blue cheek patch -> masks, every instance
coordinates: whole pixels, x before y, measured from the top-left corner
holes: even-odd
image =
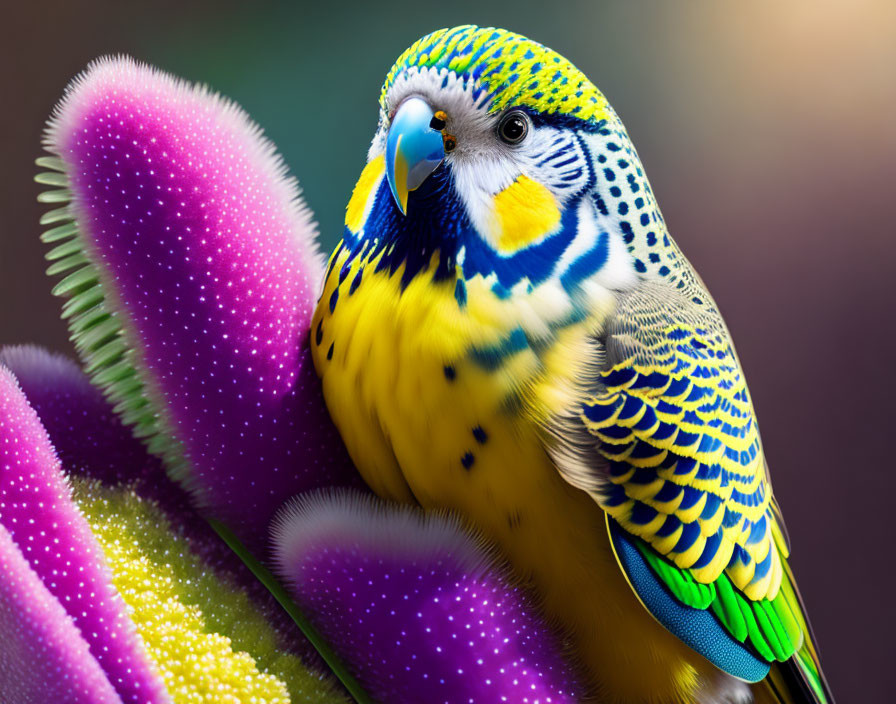
[[[577,234],[578,226],[578,200],[568,204],[562,214],[559,231],[541,241],[510,256],[498,256],[480,237],[469,237],[465,243],[465,256],[463,268],[464,277],[469,280],[477,275],[488,276],[492,273],[496,274],[498,282],[505,288],[510,289],[525,277],[534,286],[542,282],[550,276],[558,260]]]

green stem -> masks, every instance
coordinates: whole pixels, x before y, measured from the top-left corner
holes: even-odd
[[[208,518],[209,524],[271,593],[289,615],[329,667],[358,704],[375,704],[373,700],[366,694],[357,681],[348,671],[342,662],[313,626],[306,618],[271,572],[250,553],[246,549],[234,534],[222,523],[214,519]]]

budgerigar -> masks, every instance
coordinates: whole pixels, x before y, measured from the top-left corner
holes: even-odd
[[[343,238],[331,257],[311,333],[314,358],[331,415],[364,479],[381,497],[459,513],[497,544],[569,640],[600,702],[831,702],[787,558],[789,546],[772,492],[751,401],[728,331],[712,298],[670,236],[630,139],[603,95],[576,67],[550,49],[505,30],[463,26],[426,35],[402,54],[381,89],[379,125],[347,210]]]

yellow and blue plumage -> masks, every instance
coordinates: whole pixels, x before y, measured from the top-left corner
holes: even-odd
[[[386,79],[381,98],[380,124],[346,214],[345,235],[330,260],[312,331],[313,354],[331,414],[365,480],[381,497],[458,512],[494,540],[566,634],[601,700],[622,702],[831,701],[787,561],[788,547],[773,498],[750,398],[727,328],[703,284],[671,240],[633,146],[603,95],[570,63],[546,47],[504,30],[466,26],[427,35],[402,54]]]

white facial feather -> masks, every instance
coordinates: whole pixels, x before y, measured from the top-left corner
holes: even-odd
[[[457,147],[445,157],[452,169],[456,189],[475,228],[485,236],[492,231],[493,197],[508,187],[522,174],[542,183],[556,196],[561,204],[576,190],[580,190],[586,181],[585,156],[574,135],[550,127],[532,128],[526,140],[518,145],[507,145],[498,138],[497,130],[502,114],[489,114],[488,94],[483,90],[477,97],[475,84],[463,80],[447,69],[423,68],[414,67],[399,76],[392,85],[386,97],[387,110],[382,112],[380,125],[369,152],[369,159],[382,153],[391,115],[401,102],[412,96],[422,97],[436,110],[443,110],[448,116],[446,131],[457,138]],[[562,148],[561,163],[574,155],[582,161],[582,178],[578,181],[563,180],[564,173],[538,164]]]
[[[506,144],[498,137],[497,128],[503,114],[489,114],[489,97],[486,91],[477,92],[477,85],[446,69],[414,67],[397,77],[388,91],[378,130],[370,149],[370,159],[382,153],[392,114],[403,101],[412,96],[422,97],[436,110],[443,110],[447,115],[446,131],[457,139],[457,147],[445,157],[454,175],[454,186],[472,224],[484,241],[497,251],[497,244],[491,241],[494,231],[494,197],[523,175],[545,186],[556,199],[561,211],[572,200],[600,181],[604,168],[596,161],[596,155],[605,151],[605,136],[547,125],[531,125],[526,139],[515,145]],[[578,202],[578,232],[566,251],[559,257],[553,271],[553,278],[558,278],[595,245],[601,236],[607,236],[608,255],[604,266],[581,284],[581,291],[592,306],[602,309],[612,304],[612,292],[625,290],[636,284],[639,278],[633,266],[633,259],[621,236],[617,213],[601,214],[590,196]],[[544,311],[547,320],[556,320],[557,311]],[[565,296],[544,295],[543,300],[563,300]],[[465,255],[461,250],[457,261],[462,264]],[[538,326],[531,321],[527,327],[534,331]]]

